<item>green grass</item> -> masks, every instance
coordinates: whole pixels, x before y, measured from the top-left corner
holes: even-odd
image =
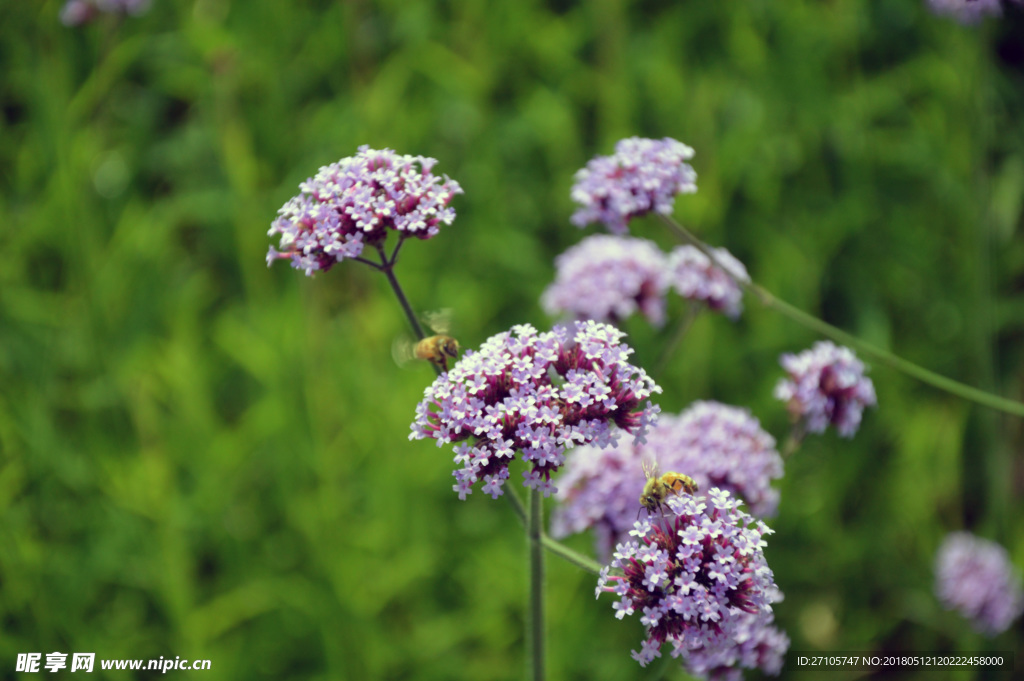
[[[414,406],[433,374],[428,366],[398,369],[389,349],[408,328],[383,276],[352,262],[313,278],[265,261],[270,221],[302,180],[363,144],[430,156],[467,191],[454,202],[460,217],[435,240],[406,244],[398,273],[416,309],[453,308],[458,339],[468,348],[518,322],[550,325],[537,300],[553,277],[553,257],[587,234],[569,225],[572,173],[624,136],[673,137],[695,147],[700,192],[678,200],[675,216],[712,245],[728,247],[769,290],[849,332],[957,380],[1019,400],[1024,396],[1024,240],[1021,236],[1024,176],[1024,17],[967,28],[933,15],[916,0],[589,3],[384,1],[364,3],[155,0],[146,15],[71,30],[57,22],[60,1],[0,4],[0,670],[11,679],[17,652],[94,652],[102,658],[209,657],[212,671],[174,674],[206,679],[504,679],[525,677],[526,548],[522,529],[508,505],[478,494],[461,503],[451,491],[451,452],[407,439]],[[795,650],[967,651],[1021,650],[1022,625],[989,642],[932,597],[934,551],[947,531],[966,528],[1001,542],[1024,569],[1024,431],[1020,423],[875,366],[879,402],[854,440],[816,436],[789,462],[767,555],[786,598],[775,611]],[[697,398],[749,407],[779,440],[787,431],[786,413],[772,397],[780,353],[804,349],[817,337],[749,299],[739,322],[706,315],[696,322],[666,373],[662,408],[677,412]],[[559,679],[646,678],[628,654],[642,640],[639,622],[614,620],[609,599],[593,600],[593,577],[553,557],[548,562],[549,673]],[[666,337],[630,320],[639,361],[653,363]],[[669,247],[670,235],[653,219],[636,222],[633,232]],[[951,671],[951,679],[1004,677]],[[588,536],[570,545],[589,552]]]

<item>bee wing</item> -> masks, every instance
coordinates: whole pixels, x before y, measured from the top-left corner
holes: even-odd
[[[411,340],[405,337],[397,337],[392,344],[392,356],[395,362],[400,366],[405,366],[415,358],[415,354],[414,345]]]
[[[447,335],[451,332],[452,312],[452,308],[446,308],[439,310],[426,312],[424,315],[424,320],[429,327],[437,334]]]
[[[642,461],[642,467],[646,478],[648,479],[657,478],[659,474],[657,462],[652,459],[645,457]]]

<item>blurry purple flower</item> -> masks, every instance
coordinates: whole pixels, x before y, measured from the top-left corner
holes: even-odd
[[[747,410],[718,403],[698,401],[678,416],[662,414],[643,445],[621,444],[614,449],[578,448],[567,460],[565,473],[558,480],[558,505],[552,518],[552,535],[558,539],[594,527],[598,555],[606,559],[616,543],[625,542],[640,511],[639,495],[645,483],[642,461],[656,461],[662,473],[672,471],[689,475],[703,491],[716,486],[743,498],[753,514],[763,517],[774,515],[780,494],[769,483],[783,475],[783,463],[773,439]]]
[[[783,476],[783,460],[776,450],[774,438],[762,429],[758,420],[747,410],[711,401],[697,401],[674,420],[668,420],[665,427],[651,433],[651,441],[646,451],[667,470],[676,470],[691,476],[702,489],[717,487],[728,490],[742,499],[754,515],[766,517],[776,514],[779,497],[778,491],[770,487],[770,482]]]
[[[489,338],[476,353],[468,350],[449,372],[442,374],[427,388],[417,409],[410,439],[435,438],[439,447],[449,443],[455,444],[455,462],[463,467],[454,472],[457,483],[453,488],[463,500],[476,482],[483,480],[485,492],[497,499],[509,474],[508,467],[517,451],[532,467],[523,473],[525,486],[550,494],[555,491],[549,477],[562,466],[564,451],[580,445],[592,444],[601,447],[615,445],[620,435],[616,427],[634,435],[634,441],[641,441],[659,411],[647,398],[662,391],[644,370],[626,362],[633,349],[620,342],[624,334],[614,327],[589,320],[574,323],[574,331],[560,326],[544,334],[527,324]]]
[[[705,678],[714,681],[743,681],[742,669],[757,669],[768,675],[779,675],[790,641],[784,632],[773,625],[774,613],[768,615],[740,613],[733,635],[733,645],[716,649],[698,648],[689,652],[685,666],[688,673],[698,678]],[[777,602],[782,600],[781,593],[771,601]]]
[[[838,346],[829,341],[819,341],[810,349],[797,355],[784,354],[779,361],[789,375],[789,379],[782,379],[775,388],[775,397],[785,402],[794,420],[803,419],[808,432],[822,433],[829,424],[834,424],[842,437],[852,437],[859,427],[864,407],[876,405],[876,397],[872,381],[864,375],[864,366],[849,348]]]
[[[634,137],[618,141],[613,156],[598,156],[577,172],[571,194],[572,199],[581,206],[571,218],[573,224],[582,227],[594,221],[603,222],[612,233],[622,234],[628,232],[628,220],[652,211],[664,214],[671,213],[676,194],[696,192],[696,172],[685,161],[693,157],[693,149],[673,139],[656,140]]]
[[[993,636],[1006,630],[1024,610],[1020,572],[1010,561],[1007,551],[1001,545],[966,532],[955,532],[948,535],[939,549],[936,559],[936,594],[946,609],[955,609],[968,619],[977,631]]]
[[[926,0],[934,13],[951,17],[963,24],[974,24],[980,22],[984,16],[1001,16],[1002,12],[1000,0]],[[1021,2],[1021,0],[1012,0],[1016,2]]]
[[[86,23],[94,18],[100,13],[114,13],[138,15],[145,11],[150,6],[150,0],[68,0],[60,14],[60,19],[66,26],[77,26]]]
[[[558,539],[593,528],[595,532],[597,555],[603,560],[607,560],[615,544],[628,539],[628,533],[639,514],[640,505],[638,500],[645,483],[640,448],[627,444],[614,448],[600,449],[593,447],[580,447],[567,460],[565,473],[557,480],[558,488],[557,498],[560,503],[553,512],[551,524],[551,535]],[[660,414],[658,422],[659,427],[668,416]],[[657,425],[647,437],[649,441],[657,429]]]
[[[723,490],[712,488],[704,499],[685,495],[668,497],[665,514],[637,522],[631,534],[636,538],[618,545],[612,563],[602,571],[595,594],[614,593],[620,598],[615,606],[619,618],[638,612],[647,635],[640,652],[631,653],[643,667],[660,655],[661,645],[667,641],[673,645],[672,656],[687,659],[695,653],[698,661],[725,658],[750,636],[750,630],[771,623],[771,603],[779,599],[779,593],[763,554],[764,536],[773,532],[761,521],[757,521],[738,509],[739,503]],[[615,568],[624,572],[622,576],[609,574]],[[757,620],[752,624],[747,620],[751,615]]]
[[[617,323],[639,310],[655,325],[660,326],[664,322],[667,261],[665,254],[651,241],[623,236],[592,235],[556,258],[557,279],[542,295],[542,305],[549,314],[569,313],[575,318]]]
[[[445,176],[443,180],[430,172],[437,160],[420,156],[399,155],[390,149],[374,150],[363,144],[357,155],[320,168],[316,176],[299,185],[301,193],[287,202],[279,211],[267,235],[281,234],[280,252],[271,246],[267,256],[268,267],[276,259],[290,259],[294,268],[304,270],[308,276],[317,270],[327,271],[337,262],[360,255],[365,245],[383,244],[390,230],[398,232],[400,240],[412,236],[427,240],[438,233],[440,224],[452,224],[456,211],[447,205],[455,195],[463,193],[458,183]]]
[[[683,297],[689,300],[705,302],[710,309],[719,310],[734,319],[738,317],[742,308],[742,290],[736,280],[749,282],[750,278],[744,265],[724,248],[712,249],[717,260],[726,267],[727,272],[714,265],[708,257],[694,246],[686,245],[675,248],[669,257],[670,280],[673,288]]]

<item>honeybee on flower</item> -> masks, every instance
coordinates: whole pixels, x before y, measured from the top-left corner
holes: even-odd
[[[693,479],[686,475],[675,472],[667,472],[660,475],[656,463],[645,460],[642,465],[646,478],[646,482],[639,500],[641,506],[647,509],[649,515],[660,510],[670,495],[678,495],[683,493],[694,495],[698,490],[698,486]]]

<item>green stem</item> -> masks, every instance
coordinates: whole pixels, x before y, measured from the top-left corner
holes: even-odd
[[[542,504],[542,493],[532,488],[529,493],[529,508],[527,516],[527,533],[529,542],[530,584],[529,615],[527,629],[530,648],[531,672],[532,681],[543,681],[545,656],[544,645],[545,641],[544,620],[544,596],[543,592],[544,572],[542,536],[543,509]]]
[[[381,270],[383,269],[382,265],[360,256],[357,256],[351,259],[365,264],[377,270]]]
[[[541,542],[545,549],[557,556],[578,567],[595,575],[599,575],[602,567],[598,562],[565,546],[542,531],[541,536]],[[526,509],[518,495],[512,489],[506,489],[504,494],[520,521],[525,526],[527,522],[527,514]]]
[[[390,257],[386,262],[386,264],[393,267],[396,264],[398,255],[401,248],[404,243],[405,239],[400,236],[398,241]],[[381,250],[382,258],[383,256],[383,250]]]
[[[382,262],[377,268],[385,274],[410,324],[417,339],[422,340],[426,337],[418,319],[412,309],[394,273],[394,260],[389,260],[386,255],[383,246],[379,244],[376,246]],[[435,363],[431,362],[436,374],[440,376],[442,372],[441,367]],[[397,247],[393,255],[397,257]]]
[[[527,515],[525,507],[518,495],[514,490],[507,488],[504,491],[504,496],[508,501],[517,515],[520,521],[525,527],[527,522]]]
[[[393,271],[393,263],[389,262],[382,246],[376,245],[382,261],[380,269],[384,272],[397,298],[403,309],[417,339],[421,340],[426,337],[418,319],[414,313]]]
[[[1024,403],[1008,399],[977,389],[931,371],[866,342],[803,311],[778,298],[756,283],[733,277],[740,286],[757,297],[761,304],[780,313],[794,321],[823,335],[855,349],[863,355],[932,386],[971,401],[1018,416],[1024,416]],[[662,221],[682,240],[694,246],[708,257],[714,264],[732,276],[727,267],[723,266],[709,248],[688,230],[668,216],[659,215]]]
[[[542,543],[545,548],[570,563],[582,569],[595,575],[599,575],[601,571],[602,567],[599,563],[565,546],[556,540],[545,534],[543,534],[541,538]]]
[[[678,321],[672,336],[664,348],[661,354],[655,364],[652,376],[660,378],[669,360],[674,353],[682,339],[688,331],[703,308],[703,304],[698,301],[691,301],[682,317]]]

